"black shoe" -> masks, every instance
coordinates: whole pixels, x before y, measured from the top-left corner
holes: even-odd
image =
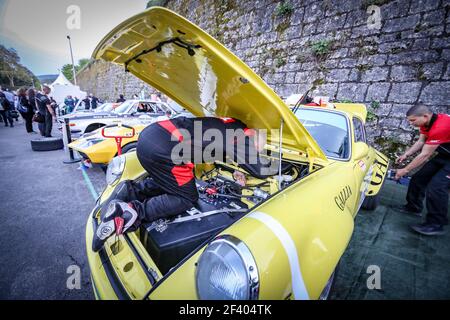
[[[434,224],[430,224],[424,223],[425,224],[413,225],[411,227],[412,229],[417,232],[423,235],[431,236],[434,235],[443,235],[445,232],[443,226],[443,225]]]
[[[102,213],[100,225],[97,228],[94,233],[92,245],[92,250],[97,253],[102,248],[105,241],[116,232],[116,235],[121,235],[129,229],[134,230],[138,227],[132,228],[135,223],[139,223],[138,218],[138,213],[132,205],[121,201],[114,200],[110,202],[105,213]]]
[[[402,213],[405,214],[413,216],[420,217],[422,216],[421,212],[412,210],[406,205],[394,205],[390,207],[397,211]]]

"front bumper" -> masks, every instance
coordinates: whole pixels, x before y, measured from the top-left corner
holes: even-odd
[[[89,267],[90,269],[93,289],[96,299],[103,300],[115,300],[125,297],[120,297],[120,290],[115,290],[112,282],[114,274],[111,271],[111,266],[106,255],[106,259],[104,259],[106,254],[102,254],[103,249],[98,253],[92,251],[92,244],[94,225],[95,221],[90,213],[86,227],[86,249]],[[118,280],[114,280],[119,284]]]
[[[106,145],[102,146],[105,142],[102,142],[85,149],[77,147],[79,141],[75,141],[69,145],[70,148],[76,151],[86,159],[89,159],[92,163],[103,164],[107,164],[113,159],[116,154],[116,151],[113,146]]]
[[[132,233],[120,236],[117,242],[115,241],[114,236],[107,240],[102,249],[98,252],[92,251],[92,241],[94,233],[96,229],[96,220],[92,218],[94,213],[98,212],[99,208],[98,205],[89,216],[86,228],[86,250],[91,276],[93,289],[97,299],[108,300],[125,300],[146,298],[146,296],[161,274],[157,274],[156,279],[150,270],[156,270],[156,267],[152,261],[142,259],[144,247],[139,248],[139,239]],[[115,253],[112,248],[116,243],[118,249]]]

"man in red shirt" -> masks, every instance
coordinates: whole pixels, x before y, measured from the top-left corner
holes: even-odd
[[[406,199],[408,204],[397,208],[401,212],[420,215],[423,208],[423,200],[426,196],[426,202],[427,214],[425,223],[411,226],[416,232],[426,235],[438,235],[444,233],[443,225],[448,225],[448,204],[449,196],[448,192],[450,185],[450,116],[446,114],[433,114],[428,107],[419,104],[411,108],[406,115],[410,124],[420,128],[420,136],[417,142],[395,161],[399,163],[403,162],[410,156],[419,151],[421,152],[406,166],[402,169],[397,170],[395,179],[399,179],[414,169],[426,163],[418,172],[414,174],[409,185]],[[436,151],[436,156],[429,160]]]

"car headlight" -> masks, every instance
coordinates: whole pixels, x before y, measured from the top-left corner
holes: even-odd
[[[113,160],[109,163],[106,174],[106,182],[110,185],[111,185],[119,179],[120,179],[124,169],[126,160],[125,161],[125,156],[120,156],[113,158]]]
[[[208,300],[253,300],[258,298],[259,290],[259,279],[257,267],[254,259],[248,247],[241,241],[233,236],[227,235],[218,238],[211,242],[202,254],[198,262],[196,273],[196,285],[198,298]]]

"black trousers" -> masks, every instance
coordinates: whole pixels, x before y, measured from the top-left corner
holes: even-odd
[[[45,137],[50,137],[51,135],[52,130],[53,118],[50,112],[46,112],[45,116],[45,120],[44,133]]]
[[[423,201],[426,196],[426,205],[427,211],[426,222],[431,224],[448,225],[448,209],[450,178],[450,158],[440,155],[438,155],[426,163],[412,178],[409,185],[407,195],[407,206],[410,210],[420,212],[423,208]]]
[[[149,178],[137,184],[133,184],[133,192],[131,192],[137,200],[131,201],[139,215],[139,219],[143,222],[151,222],[163,218],[168,218],[179,214],[193,207],[194,203],[182,197],[176,195],[168,194],[163,190],[150,178]]]
[[[10,114],[9,111],[3,110],[2,111],[1,109],[0,114],[5,124],[5,126],[8,126],[8,121],[10,126],[13,126],[13,119]]]
[[[28,133],[33,132],[32,120],[33,114],[34,113],[25,112],[21,112],[21,114],[25,122],[26,129]]]

